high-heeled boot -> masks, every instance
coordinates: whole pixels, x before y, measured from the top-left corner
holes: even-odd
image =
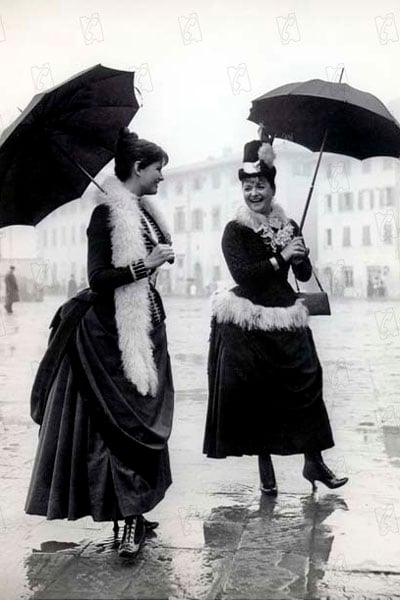
[[[260,478],[260,489],[263,494],[267,495],[276,496],[277,494],[277,488],[274,470],[270,454],[264,454],[258,456],[258,462]]]
[[[137,555],[144,540],[145,536],[145,529],[142,515],[135,516],[125,519],[124,529],[122,539],[118,551],[119,556],[126,558],[132,558]]]
[[[335,489],[342,486],[348,482],[348,478],[346,477],[338,478],[328,467],[324,462],[320,452],[315,452],[311,453],[304,453],[305,460],[303,470],[303,476],[311,483],[314,493],[317,489],[315,481],[319,481],[325,484],[330,489]]]

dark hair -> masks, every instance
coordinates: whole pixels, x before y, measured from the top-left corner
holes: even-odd
[[[116,145],[115,160],[115,174],[121,182],[125,182],[131,175],[134,162],[140,161],[140,167],[144,168],[156,162],[160,162],[164,165],[168,164],[169,159],[168,155],[161,147],[154,143],[144,139],[139,138],[137,134],[131,131],[126,127],[120,130]]]

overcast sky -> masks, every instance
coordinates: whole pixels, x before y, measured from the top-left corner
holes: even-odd
[[[256,126],[246,120],[252,99],[273,88],[291,81],[334,77],[340,70],[337,66],[344,63],[348,83],[376,94],[386,103],[400,94],[398,83],[400,50],[400,7],[399,2],[337,1],[324,4],[318,1],[221,0],[217,1],[87,0],[3,0],[0,4],[0,57],[1,94],[0,113],[5,125],[18,114],[17,107],[23,108],[40,87],[46,88],[96,63],[123,69],[135,67],[139,70],[138,84],[143,90],[144,105],[131,125],[140,135],[162,143],[170,154],[171,166],[219,155],[223,147],[241,148],[244,142],[256,136]]]
[[[0,4],[0,118],[4,127],[18,115],[18,107],[23,109],[35,93],[59,83],[76,73],[97,63],[116,68],[138,70],[137,82],[143,93],[144,106],[138,112],[131,126],[139,135],[162,144],[170,155],[170,167],[220,155],[223,148],[229,147],[238,152],[245,142],[257,136],[256,126],[247,120],[252,99],[284,83],[314,78],[337,79],[341,65],[345,66],[344,82],[376,94],[386,104],[400,95],[399,79],[400,47],[400,3],[388,1],[383,2],[344,0],[326,3],[319,1],[218,0],[167,1],[135,0],[2,0]]]

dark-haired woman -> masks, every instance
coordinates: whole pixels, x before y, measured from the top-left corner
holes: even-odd
[[[239,170],[244,202],[235,219],[228,223],[223,234],[222,247],[227,264],[237,286],[214,297],[209,356],[209,399],[204,446],[204,452],[211,458],[224,458],[228,456],[258,455],[261,492],[275,496],[277,488],[271,455],[305,454],[303,476],[314,485],[318,479],[331,489],[346,484],[347,478],[337,478],[323,461],[321,451],[334,445],[330,426],[322,395],[322,372],[308,323],[308,310],[299,300],[287,280],[290,266],[299,281],[308,281],[312,273],[308,253],[296,223],[287,217],[282,207],[274,201],[276,169],[273,165],[274,153],[269,143],[255,140],[245,145],[243,167]]]
[[[96,521],[114,521],[117,530],[119,519],[125,519],[124,533],[119,548],[120,556],[132,557],[137,554],[147,529],[156,527],[158,523],[147,521],[143,516],[160,502],[171,482],[167,442],[171,432],[174,394],[167,344],[162,301],[155,287],[157,268],[166,262],[173,262],[174,256],[167,228],[161,216],[146,196],[156,194],[168,156],[160,147],[124,129],[118,139],[115,158],[115,176],[107,178],[102,185],[105,193],[100,193],[88,227],[88,276],[90,288],[60,307],[51,324],[52,331],[47,352],[41,363],[33,387],[31,401],[33,419],[41,425],[38,448],[26,505],[26,513],[45,515],[49,519],[76,519],[89,515]]]

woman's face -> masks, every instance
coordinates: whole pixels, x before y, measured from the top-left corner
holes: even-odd
[[[159,182],[164,180],[162,173],[163,164],[161,160],[157,162],[153,163],[144,168],[140,169],[140,182],[143,195],[148,194],[156,194],[158,190],[158,186]]]
[[[257,176],[246,179],[242,182],[242,187],[244,199],[247,205],[252,211],[266,215],[269,214],[274,193],[266,178]]]

